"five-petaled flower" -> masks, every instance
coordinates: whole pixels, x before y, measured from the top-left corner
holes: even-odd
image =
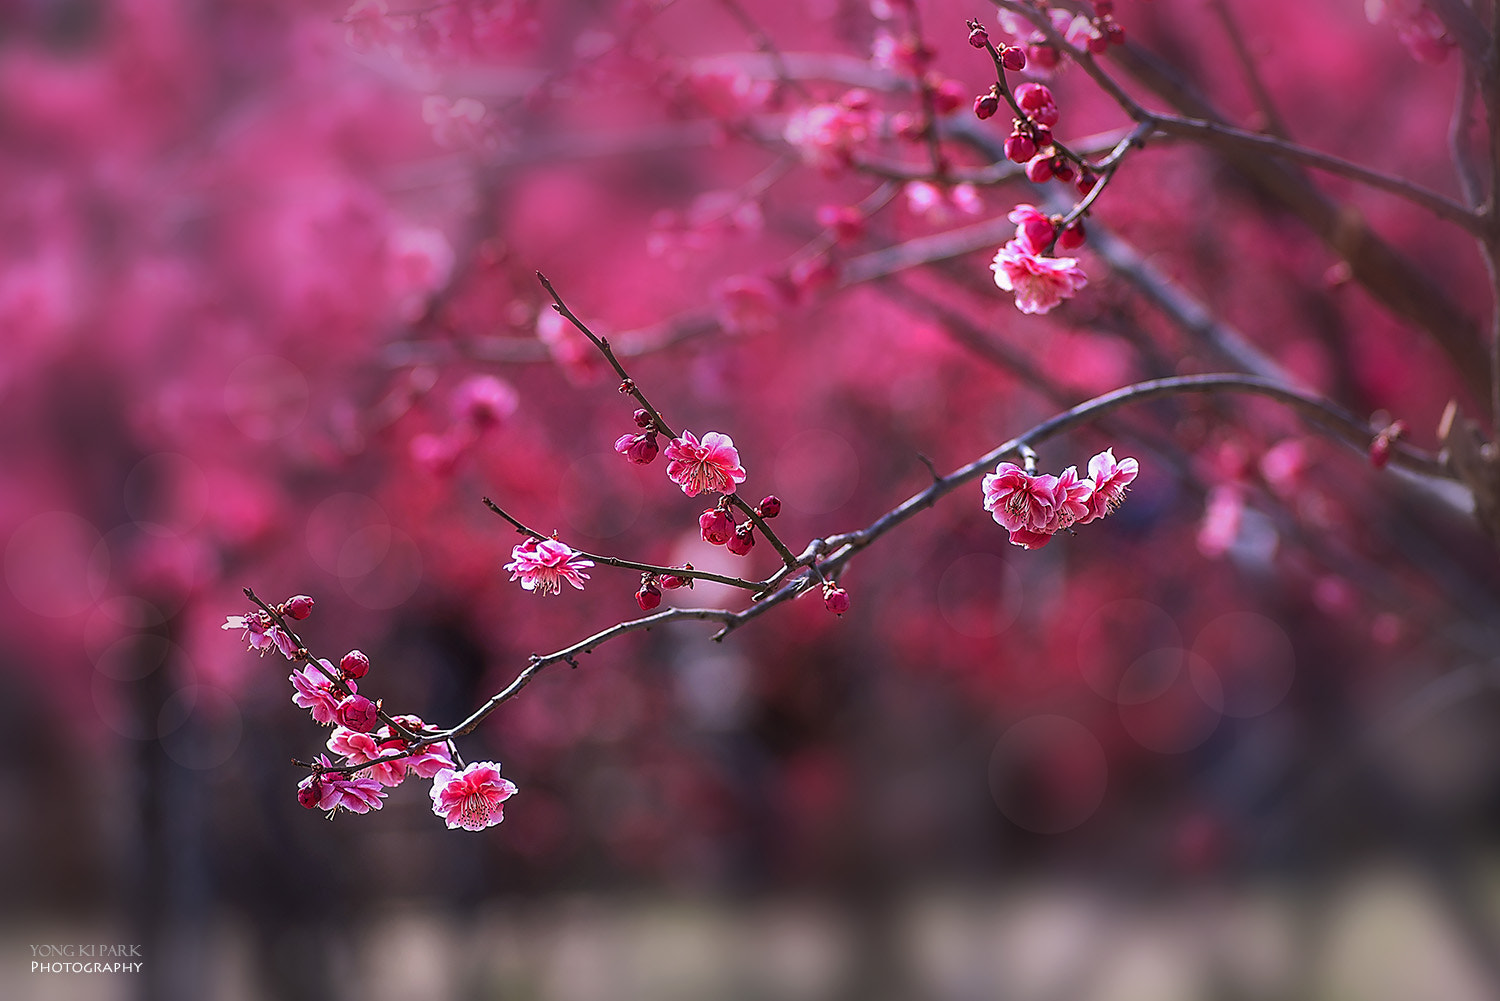
[[[310,808],[326,810],[330,818],[340,807],[361,814],[381,808],[385,791],[380,782],[369,776],[359,773],[352,775],[322,770],[332,767],[327,755],[320,755],[316,762],[322,767],[299,784],[299,801]]]
[[[1086,285],[1087,277],[1074,258],[1041,257],[1025,243],[1018,239],[1009,242],[996,254],[991,266],[997,287],[1015,294],[1017,307],[1024,313],[1045,314]]]
[[[1038,532],[1047,532],[1058,504],[1057,477],[1045,474],[1035,475],[1011,462],[1001,462],[994,472],[983,477],[984,508],[992,513],[994,520],[1012,532],[1027,530]]]
[[[589,577],[582,569],[594,566],[593,562],[558,540],[548,539],[539,540],[532,538],[514,547],[512,551],[512,561],[503,567],[511,572],[511,581],[519,580],[525,590],[538,594],[558,594],[564,581],[580,591]]]
[[[1139,471],[1139,465],[1136,459],[1129,457],[1116,461],[1111,448],[1092,457],[1088,465],[1090,477],[1094,484],[1094,490],[1088,501],[1089,513],[1087,517],[1080,519],[1078,523],[1087,523],[1103,517],[1118,507]]]
[[[461,771],[443,769],[434,775],[431,793],[434,814],[445,819],[448,828],[477,831],[501,822],[503,818],[503,802],[518,791],[513,783],[501,777],[498,763],[481,761],[472,763]]]
[[[1133,457],[1116,461],[1111,448],[1092,457],[1088,466],[1090,477],[1080,477],[1076,466],[1070,466],[1059,475],[1035,474],[1011,462],[1002,462],[982,480],[984,506],[1001,525],[1008,529],[1010,543],[1029,549],[1038,549],[1046,545],[1057,532],[1094,521],[1113,511],[1121,502],[1130,484],[1138,474],[1139,464]]]
[[[701,442],[689,431],[684,430],[679,438],[674,439],[663,452],[668,461],[667,476],[679,485],[687,496],[692,497],[706,490],[727,494],[735,493],[737,484],[744,481],[747,476],[731,438],[721,433],[711,432],[704,435]]]
[[[245,615],[228,615],[221,628],[227,630],[242,630],[250,649],[263,653],[272,648],[278,649],[288,660],[296,660],[297,647],[288,633],[274,623],[265,612],[258,610]]]
[[[337,721],[338,707],[344,696],[335,690],[330,679],[337,676],[337,669],[325,659],[318,662],[322,667],[323,673],[313,666],[293,671],[289,678],[295,689],[292,701],[300,707],[309,709],[316,722],[327,725]],[[351,680],[344,682],[351,693],[358,691],[355,682]]]

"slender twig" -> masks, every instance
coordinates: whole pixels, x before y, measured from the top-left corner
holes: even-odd
[[[1466,63],[1461,72],[1457,93],[1448,131],[1448,142],[1450,154],[1465,199],[1471,207],[1478,209],[1487,197],[1471,142],[1470,131],[1472,124],[1475,92],[1477,88],[1474,75]]]
[[[1242,73],[1265,125],[1264,131],[1283,140],[1288,140],[1290,133],[1271,96],[1248,45],[1244,34],[1226,0],[1210,0],[1209,7],[1218,19],[1230,43],[1241,66]]]
[[[310,665],[328,680],[335,690],[345,697],[354,694],[337,674],[331,674],[325,669],[320,661],[312,655],[300,637],[290,626],[282,615],[272,606],[263,601],[251,588],[245,587],[242,592],[271,619],[274,625],[286,633],[296,647],[296,657],[293,662],[304,662]],[[378,718],[391,727],[393,732],[404,738],[414,738],[413,734],[404,726],[395,720],[377,705],[376,710]]]
[[[1475,235],[1481,235],[1484,230],[1483,220],[1471,209],[1448,197],[1396,176],[1381,172],[1333,155],[1298,145],[1276,137],[1234,128],[1219,122],[1153,112],[1145,108],[1100,67],[1092,55],[1069,44],[1044,15],[1025,5],[1006,0],[992,0],[998,6],[1027,18],[1047,36],[1049,43],[1070,57],[1136,122],[1149,123],[1159,133],[1200,140],[1219,147],[1264,153],[1350,179],[1397,196],[1419,206]]]
[[[579,555],[596,563],[666,576],[674,576],[712,581],[745,590],[758,591],[764,587],[764,582],[757,582],[700,570],[662,566],[597,554],[574,549]],[[547,540],[549,536],[525,525],[486,496],[482,502],[494,513],[506,520],[520,533],[538,540]]]
[[[653,427],[670,438],[678,437],[630,376],[612,349],[607,339],[598,336],[570,310],[545,275],[538,271],[536,276],[553,300],[553,308],[589,339],[605,358],[622,380],[621,391],[633,397],[650,416]],[[796,558],[752,506],[736,493],[725,494],[730,504],[743,513],[771,544],[788,566],[796,566]]]

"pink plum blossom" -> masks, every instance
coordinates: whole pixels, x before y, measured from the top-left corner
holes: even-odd
[[[1111,448],[1092,457],[1088,465],[1090,477],[1094,484],[1094,491],[1088,499],[1088,516],[1079,520],[1078,524],[1085,524],[1103,517],[1118,507],[1139,471],[1139,465],[1136,459],[1127,457],[1117,462]]]
[[[701,442],[689,431],[684,430],[681,437],[673,440],[663,452],[668,461],[667,476],[679,485],[687,496],[692,497],[706,490],[727,494],[735,493],[737,484],[744,481],[747,476],[731,438],[721,433],[711,432],[705,434]]]
[[[401,747],[384,747],[377,734],[362,733],[340,726],[335,729],[328,739],[327,746],[330,751],[343,757],[348,764],[364,764]],[[409,759],[398,759],[375,765],[360,774],[366,774],[384,786],[395,787],[406,778]]]
[[[991,266],[997,286],[1003,290],[1015,292],[1017,306],[1023,313],[1045,314],[1086,285],[1087,277],[1074,258],[1040,257],[1019,240],[1011,240],[996,254]]]
[[[869,138],[871,121],[867,95],[860,91],[850,91],[839,103],[824,103],[798,108],[789,118],[783,134],[787,143],[798,149],[808,164],[830,174],[850,165],[856,148]]]
[[[309,709],[316,722],[326,725],[336,722],[339,705],[344,697],[334,689],[329,678],[336,676],[336,669],[328,660],[320,660],[324,673],[311,666],[293,671],[289,678],[295,689],[292,701],[300,707]],[[349,692],[355,692],[358,686],[352,681],[346,681]]]
[[[1056,497],[1057,502],[1052,526],[1054,531],[1066,529],[1088,517],[1090,513],[1090,499],[1095,494],[1096,485],[1091,479],[1080,478],[1076,466],[1070,466],[1057,476]]]
[[[242,630],[250,649],[264,654],[269,649],[276,649],[289,660],[296,660],[297,647],[287,632],[272,623],[265,613],[258,610],[247,615],[228,615],[221,628],[227,630]]]
[[[503,802],[518,791],[513,783],[501,777],[497,763],[473,762],[461,771],[444,769],[434,774],[431,795],[434,814],[444,818],[449,829],[482,830],[503,820]]]
[[[309,790],[317,798],[312,804],[319,809],[328,811],[330,818],[340,808],[361,814],[380,809],[385,792],[380,782],[359,772],[352,776],[336,772],[317,771],[299,784],[299,800],[305,802],[303,790]],[[332,767],[327,755],[320,755],[316,762],[325,768]]]
[[[1050,532],[1059,499],[1057,488],[1058,478],[1047,474],[1035,475],[1010,462],[1001,462],[993,473],[983,477],[984,508],[991,513],[996,522],[1011,531],[1026,530],[1037,532]]]
[[[520,580],[523,589],[540,595],[560,593],[563,580],[576,589],[582,590],[589,575],[581,571],[594,565],[593,561],[582,557],[579,553],[555,539],[529,539],[513,548],[511,561],[503,569],[511,571],[511,581]]]

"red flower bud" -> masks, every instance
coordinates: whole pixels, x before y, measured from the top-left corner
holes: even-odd
[[[700,527],[703,540],[714,545],[725,545],[734,534],[735,528],[733,519],[724,511],[717,509],[711,509],[704,512],[700,517]]]
[[[662,598],[662,592],[653,582],[648,580],[644,583],[636,594],[636,599],[639,606],[643,611],[651,611],[660,605]]]
[[[728,550],[732,553],[739,556],[746,556],[752,549],[755,542],[753,534],[753,523],[745,522],[738,526],[733,535],[726,543]]]
[[[615,443],[615,450],[626,457],[633,463],[643,465],[651,463],[656,457],[659,451],[656,432],[651,431],[633,435],[622,435]]]
[[[1086,237],[1083,221],[1079,219],[1065,229],[1059,237],[1057,243],[1058,249],[1071,251],[1076,249],[1084,244]]]
[[[1061,60],[1060,52],[1049,44],[1041,43],[1032,43],[1027,45],[1026,50],[1028,61],[1035,69],[1046,70],[1055,69]]]
[[[649,411],[643,408],[634,410],[633,419],[637,427],[646,428],[650,427],[653,422]]]
[[[370,662],[365,654],[356,649],[350,651],[343,656],[340,663],[340,668],[345,677],[357,680],[364,677],[370,669]]]
[[[366,733],[373,731],[379,721],[377,708],[374,702],[359,694],[353,694],[342,700],[336,708],[335,715],[339,724],[357,732]]]
[[[295,620],[303,620],[309,617],[314,605],[313,599],[306,595],[296,595],[286,601],[283,607],[285,614]]]
[[[315,809],[321,797],[321,780],[315,776],[311,781],[298,787],[297,798],[300,805],[308,809]]]
[[[1037,155],[1027,163],[1025,170],[1028,179],[1034,183],[1044,183],[1053,177],[1053,165],[1049,157]]]
[[[975,97],[973,108],[975,116],[981,120],[986,120],[994,116],[999,108],[999,98],[993,92]]]
[[[1007,70],[1013,72],[1019,72],[1025,69],[1027,62],[1027,58],[1025,50],[1017,46],[1008,46],[1001,52],[1001,64]]]
[[[1031,160],[1037,153],[1037,146],[1030,136],[1019,132],[1014,132],[1006,139],[1004,148],[1007,158],[1016,163],[1025,163]]]
[[[971,46],[977,49],[981,49],[985,48],[989,41],[989,37],[985,29],[975,22],[968,36],[968,41]]]
[[[826,609],[840,616],[850,609],[850,600],[846,590],[831,583],[825,583],[823,587],[823,595]]]
[[[777,495],[767,495],[760,503],[757,508],[757,511],[762,518],[767,519],[775,518],[781,511],[782,503]]]

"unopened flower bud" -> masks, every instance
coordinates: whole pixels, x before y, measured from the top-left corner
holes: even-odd
[[[1028,81],[1015,89],[1015,97],[1018,105],[1037,124],[1050,128],[1058,121],[1059,113],[1051,91],[1045,85]]]
[[[1063,230],[1058,238],[1057,247],[1062,250],[1075,250],[1084,244],[1086,237],[1083,221],[1079,219]]]
[[[973,106],[974,113],[979,120],[986,120],[994,116],[999,108],[999,97],[993,93],[988,93],[975,98]]]
[[[316,808],[321,797],[321,780],[316,776],[298,786],[297,798],[300,805],[308,809]]]
[[[342,700],[336,708],[335,715],[339,724],[351,730],[362,733],[368,733],[375,729],[378,722],[378,711],[375,703],[363,696],[356,693]]]
[[[1007,70],[1013,72],[1019,72],[1025,69],[1027,62],[1026,51],[1018,46],[1008,46],[1001,52],[1001,64]]]
[[[1052,159],[1052,174],[1059,180],[1065,182],[1072,181],[1076,174],[1074,164],[1059,154]]]
[[[296,595],[286,601],[283,606],[284,614],[295,620],[303,620],[309,617],[314,605],[314,600],[308,595]]]
[[[340,669],[345,677],[357,680],[363,678],[368,672],[370,668],[370,662],[367,656],[357,649],[350,651],[343,656],[340,663]]]
[[[1049,44],[1043,43],[1032,43],[1027,45],[1026,50],[1028,62],[1034,69],[1047,70],[1055,69],[1061,60],[1060,52]]]
[[[622,435],[615,443],[615,451],[627,457],[632,463],[643,465],[651,463],[656,457],[659,451],[656,432],[652,431],[633,435]]]
[[[1126,33],[1122,26],[1112,19],[1104,22],[1102,28],[1105,37],[1109,43],[1117,45],[1123,45],[1126,40]]]
[[[776,517],[781,511],[782,503],[777,495],[767,495],[760,503],[757,507],[757,511],[760,516],[765,519],[771,519]]]
[[[636,594],[636,599],[639,606],[643,611],[651,611],[660,605],[662,598],[662,592],[653,581],[646,580]]]
[[[850,609],[850,600],[846,590],[831,583],[825,583],[823,587],[823,595],[826,609],[840,616]]]
[[[1028,179],[1034,183],[1044,183],[1053,177],[1053,166],[1051,158],[1038,154],[1027,163],[1025,170]]]
[[[1086,197],[1098,182],[1098,176],[1089,171],[1085,170],[1080,172],[1080,174],[1076,182],[1076,188],[1080,195]]]
[[[735,526],[732,518],[724,511],[717,509],[711,509],[704,512],[700,517],[700,527],[703,540],[714,545],[725,545],[734,534]]]
[[[692,579],[691,577],[668,574],[660,577],[660,587],[664,590],[676,589],[686,586],[691,586]],[[691,570],[691,564],[685,564],[683,570]]]
[[[985,29],[976,22],[972,22],[973,25],[968,37],[968,41],[971,46],[977,49],[981,49],[985,48],[989,41],[989,37]]]
[[[733,535],[726,543],[728,550],[735,555],[742,556],[748,555],[754,546],[753,523],[745,522],[738,526]]]
[[[1029,135],[1014,131],[1005,141],[1004,150],[1008,159],[1016,163],[1025,163],[1031,160],[1037,153],[1037,146]]]
[[[933,93],[934,108],[939,114],[947,114],[957,110],[961,106],[964,88],[957,80],[948,79],[942,81],[934,88]]]
[[[653,422],[650,412],[642,407],[634,411],[633,419],[636,425],[641,428],[647,428],[651,426]]]
[[[1107,51],[1111,41],[1104,35],[1100,33],[1094,33],[1089,36],[1086,43],[1086,48],[1091,54],[1098,55],[1102,55]]]

